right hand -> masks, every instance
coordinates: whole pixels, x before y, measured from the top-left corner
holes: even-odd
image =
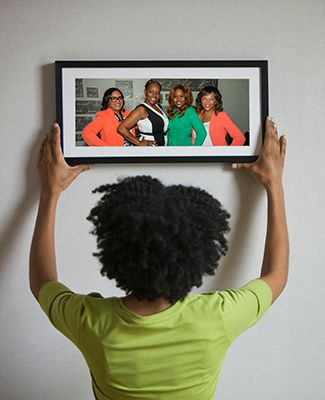
[[[144,140],[140,140],[138,145],[141,146],[156,146],[156,142],[152,140],[142,139]]]
[[[286,150],[286,138],[283,134],[279,139],[276,125],[272,119],[268,116],[266,120],[266,130],[264,144],[261,153],[256,162],[252,163],[233,164],[231,168],[238,169],[243,169],[248,172],[267,189],[278,184],[282,184],[282,174],[284,166]]]

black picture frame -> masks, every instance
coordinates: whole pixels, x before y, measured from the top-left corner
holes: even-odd
[[[188,61],[184,60],[124,61],[55,61],[56,81],[56,102],[57,120],[61,127],[61,143],[64,156],[67,162],[71,165],[83,163],[140,163],[219,162],[223,163],[242,162],[254,162],[259,155],[264,138],[264,123],[268,113],[268,62],[264,60],[206,60]],[[248,127],[245,146],[199,146],[151,147],[147,148],[134,146],[130,148],[112,146],[97,148],[93,146],[83,146],[80,132],[81,127],[93,118],[100,105],[102,93],[93,83],[102,84],[114,81],[123,86],[129,97],[132,93],[132,87],[153,78],[163,83],[162,102],[167,101],[167,91],[173,82],[181,81],[193,88],[193,92],[198,91],[204,83],[212,80],[218,83],[218,87],[223,83],[224,91],[223,95],[224,105],[228,98],[228,108],[231,103],[238,121],[239,118],[247,124],[247,104],[248,106]],[[137,100],[139,96],[138,92],[134,91],[132,101]],[[92,85],[84,90],[85,83]],[[84,97],[85,91],[89,97]],[[242,103],[237,98],[243,98]],[[246,114],[242,116],[244,108]]]

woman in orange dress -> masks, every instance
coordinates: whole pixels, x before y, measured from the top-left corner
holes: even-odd
[[[110,88],[105,91],[103,98],[101,111],[96,114],[96,118],[83,129],[82,136],[85,142],[90,146],[119,146],[130,145],[122,136],[117,133],[117,129],[120,124],[130,113],[130,111],[124,109],[124,97],[121,91],[116,88]]]
[[[217,87],[211,86],[205,86],[199,93],[196,99],[196,104],[199,116],[206,129],[207,133],[203,146],[228,146],[226,139],[227,132],[232,138],[231,146],[240,146],[244,145],[245,137],[241,130],[236,126],[227,113],[223,111],[222,97],[220,92]]]

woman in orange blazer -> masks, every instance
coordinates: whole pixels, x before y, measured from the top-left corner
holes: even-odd
[[[82,136],[85,142],[90,146],[123,146],[128,144],[121,135],[116,132],[119,125],[130,113],[130,111],[124,109],[124,97],[121,91],[116,88],[110,88],[104,92],[101,111],[96,114],[96,118],[83,129]]]
[[[227,132],[232,138],[231,146],[242,146],[245,141],[245,137],[241,130],[236,126],[227,113],[223,111],[222,97],[220,91],[215,86],[207,86],[200,91],[196,99],[196,104],[199,114],[199,116],[207,131],[207,136],[203,146],[228,146],[226,139]]]

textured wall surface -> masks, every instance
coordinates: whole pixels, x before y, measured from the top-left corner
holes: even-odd
[[[278,122],[279,129],[287,134],[288,148],[285,181],[291,248],[290,262],[291,272],[287,289],[259,324],[241,336],[229,351],[220,379],[216,399],[271,400],[320,400],[325,398],[324,375],[324,247],[324,155],[325,143],[324,126],[325,92],[324,72],[325,56],[325,4],[323,0],[291,0],[283,1],[249,0],[163,1],[59,0],[2,0],[0,17],[1,79],[1,206],[0,301],[1,325],[0,376],[1,398],[8,400],[87,400],[92,397],[89,374],[81,355],[64,337],[53,329],[32,297],[28,285],[28,254],[37,205],[38,183],[35,167],[40,139],[55,119],[55,87],[53,62],[57,60],[208,59],[269,59],[270,112]],[[114,181],[119,175],[152,174],[167,183],[177,182],[201,186],[219,198],[232,214],[232,228],[229,254],[224,259],[216,276],[206,280],[202,291],[238,286],[258,276],[262,256],[266,217],[265,194],[253,179],[240,172],[236,174],[224,165],[194,164],[100,165],[87,172],[62,196],[57,215],[57,258],[61,280],[78,292],[100,291],[107,296],[122,293],[98,274],[99,266],[91,254],[95,249],[94,238],[89,235],[90,226],[85,218],[95,199],[90,190],[106,181]]]

